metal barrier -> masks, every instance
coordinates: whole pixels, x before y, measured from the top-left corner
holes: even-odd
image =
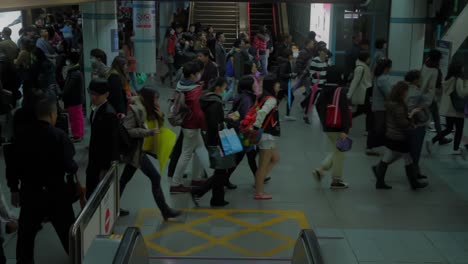
[[[302,230],[297,241],[295,245],[294,252],[292,257],[291,264],[324,264],[324,261],[321,252],[317,237],[312,229],[306,229]]]
[[[97,235],[106,235],[110,234],[119,215],[120,202],[118,164],[115,162],[100,183],[89,199],[84,209],[81,211],[74,224],[70,229],[69,240],[69,256],[71,264],[82,264],[85,255]]]

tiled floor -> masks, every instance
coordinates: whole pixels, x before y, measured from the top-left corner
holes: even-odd
[[[313,124],[308,126],[301,121],[282,123],[282,136],[278,143],[281,155],[280,164],[272,172],[272,180],[265,189],[273,195],[273,200],[260,202],[252,199],[252,176],[247,165],[243,163],[231,179],[240,188],[227,193],[226,199],[232,203],[225,210],[231,210],[229,216],[243,222],[257,225],[276,217],[265,213],[269,210],[280,210],[294,214],[299,211],[307,225],[315,229],[327,264],[346,264],[433,263],[468,264],[468,179],[467,175],[468,163],[460,158],[449,156],[451,146],[440,147],[432,158],[423,153],[422,169],[429,177],[429,188],[416,192],[409,189],[401,161],[392,166],[388,172],[388,181],[395,189],[387,191],[374,190],[374,180],[370,168],[379,158],[364,156],[363,117],[355,120],[351,136],[355,142],[354,149],[346,156],[344,180],[351,186],[348,190],[333,191],[328,188],[330,177],[320,183],[314,182],[311,172],[330,149],[315,117]],[[151,263],[271,263],[288,263],[283,261],[275,262],[275,258],[283,259],[291,256],[292,247],[277,237],[294,239],[302,226],[293,218],[280,221],[262,229],[267,231],[255,230],[228,240],[230,246],[226,247],[219,239],[243,231],[247,226],[224,219],[211,219],[194,225],[190,232],[174,232],[161,236],[154,235],[175,227],[189,225],[203,216],[203,212],[193,212],[193,205],[188,195],[166,196],[171,205],[185,210],[183,216],[171,223],[162,223],[151,196],[148,179],[138,172],[137,176],[130,182],[122,199],[122,207],[131,210],[130,216],[118,220],[116,233],[122,233],[127,226],[140,225],[143,234],[156,246],[148,248],[152,257],[164,258],[164,247],[176,252],[185,252],[188,257],[215,257],[246,258],[261,255],[272,259],[261,262],[227,260],[165,259],[151,259]],[[47,223],[36,239],[37,263],[65,263],[66,257],[51,226]],[[11,237],[5,246],[10,263],[14,263],[15,238]],[[79,146],[78,159],[85,168],[86,154],[84,143]],[[163,110],[169,94],[169,89],[162,89]],[[210,246],[193,251],[189,249],[212,241]],[[5,181],[2,176],[1,183],[4,194],[8,198]],[[163,172],[163,187],[168,191],[168,181]],[[205,206],[209,204],[209,194],[200,202]],[[146,213],[151,215],[141,222],[141,215]],[[273,232],[280,235],[272,237],[264,232]],[[246,210],[255,210],[255,213],[245,213]],[[276,251],[268,251],[272,248],[281,248]]]

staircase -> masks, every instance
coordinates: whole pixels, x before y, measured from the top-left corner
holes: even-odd
[[[192,3],[193,11],[191,17],[191,23],[201,23],[204,28],[209,25],[213,25],[215,32],[223,32],[225,36],[226,40],[225,45],[224,45],[227,49],[231,48],[234,42],[238,37],[239,27],[239,8],[238,3],[234,2],[213,2],[193,1]]]
[[[260,26],[267,25],[268,29],[274,34],[274,28],[273,7],[274,3],[258,3],[250,2],[250,31],[252,36],[257,33]]]

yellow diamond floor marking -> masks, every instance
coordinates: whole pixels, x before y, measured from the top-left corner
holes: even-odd
[[[287,220],[293,220],[298,223],[299,227],[303,229],[309,228],[307,220],[303,212],[298,210],[271,210],[237,209],[182,209],[182,211],[190,213],[203,213],[207,215],[186,223],[168,222],[168,227],[160,231],[145,236],[145,242],[148,247],[165,255],[174,256],[187,256],[214,246],[221,246],[248,257],[268,257],[273,256],[281,252],[292,248],[295,244],[297,233],[294,238],[265,228],[269,227]],[[187,232],[209,241],[207,242],[182,251],[174,251],[157,244],[152,241],[153,239],[174,233],[180,231]],[[284,243],[278,246],[263,252],[255,252],[238,246],[228,241],[253,232],[259,232]],[[202,223],[208,222],[215,219],[222,219],[243,227],[243,229],[221,237],[214,237],[192,227]],[[253,224],[231,216],[231,214],[276,214],[277,216],[257,224]],[[161,218],[159,211],[156,209],[141,209],[137,218],[135,225],[139,227],[143,226],[146,218]]]

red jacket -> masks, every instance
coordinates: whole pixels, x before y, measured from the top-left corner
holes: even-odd
[[[187,116],[182,125],[182,128],[189,129],[204,129],[205,127],[204,113],[203,112],[200,105],[199,99],[202,94],[202,89],[200,85],[192,82],[188,80],[182,79],[177,85],[177,90],[183,92],[185,96],[185,103],[191,111],[191,115]]]
[[[261,38],[257,35],[254,38],[254,47],[259,51],[265,51],[267,49],[267,45],[266,40]]]
[[[168,43],[168,54],[171,56],[175,56],[176,54],[176,42],[177,40],[175,35],[171,35],[169,38]]]

